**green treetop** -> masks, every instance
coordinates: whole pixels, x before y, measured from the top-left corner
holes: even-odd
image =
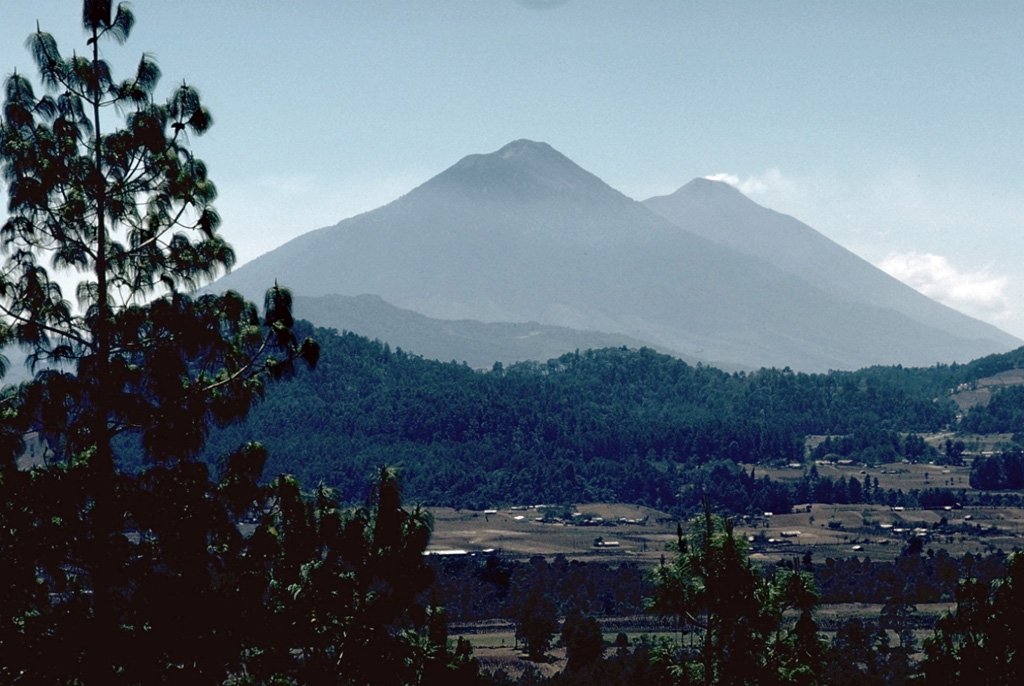
[[[183,82],[161,103],[155,98],[160,72],[152,58],[144,54],[130,77],[117,81],[101,52],[101,43],[127,41],[135,20],[127,6],[87,0],[82,11],[86,42],[84,54],[62,55],[53,37],[37,28],[27,41],[45,92],[40,96],[27,77],[16,71],[7,78],[0,134],[0,170],[7,185],[9,217],[0,229],[4,259],[0,277],[1,342],[15,342],[28,349],[31,362],[45,364],[32,385],[7,402],[18,404],[22,427],[41,430],[59,457],[87,456],[108,474],[113,461],[112,438],[123,431],[139,431],[150,456],[160,460],[197,454],[210,422],[223,423],[242,417],[261,390],[262,371],[286,371],[297,355],[316,361],[314,344],[299,345],[291,333],[290,299],[282,288],[269,291],[263,322],[254,306],[232,293],[191,298],[193,290],[234,264],[234,252],[216,232],[221,219],[212,205],[217,193],[203,162],[194,155],[189,144],[213,123],[195,88]],[[71,278],[78,278],[73,304],[63,289]]]
[[[766,578],[750,563],[744,541],[736,536],[729,521],[711,515],[710,498],[704,497],[704,516],[694,521],[691,536],[684,536],[682,528],[678,529],[677,553],[673,559],[651,571],[656,590],[649,603],[652,611],[678,617],[681,630],[697,640],[685,641],[672,658],[670,672],[677,684],[738,684],[817,683],[824,651],[811,612],[818,602],[811,579],[805,572],[782,570],[773,578]],[[784,629],[783,612],[787,609],[800,610],[800,618],[793,628]]]
[[[8,216],[0,228],[0,343],[24,346],[37,370],[32,381],[4,391],[0,412],[0,559],[5,584],[0,591],[0,673],[5,683],[131,684],[225,675],[239,669],[248,639],[234,620],[245,600],[260,602],[259,589],[241,590],[247,551],[238,520],[268,511],[267,495],[257,485],[264,457],[257,445],[228,457],[220,482],[210,481],[206,465],[194,462],[210,426],[242,418],[262,392],[264,378],[289,374],[298,358],[315,364],[319,350],[312,341],[299,342],[293,334],[289,292],[276,286],[268,292],[263,314],[235,293],[194,296],[195,289],[233,264],[233,251],[217,234],[216,190],[189,144],[213,122],[194,88],[182,82],[163,103],[155,99],[160,70],[145,54],[127,80],[116,80],[100,49],[108,41],[125,42],[135,21],[125,5],[86,0],[83,7],[84,52],[63,56],[53,38],[38,27],[27,41],[43,87],[16,70],[6,80],[0,130],[0,169],[8,198]],[[118,472],[114,438],[124,434],[137,435],[153,467],[137,476]],[[37,431],[54,459],[49,468],[17,471],[14,461],[27,431]],[[65,292],[67,280],[78,278],[73,304]]]

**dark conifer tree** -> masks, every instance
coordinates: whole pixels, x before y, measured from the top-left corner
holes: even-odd
[[[926,685],[939,685],[967,683],[985,685],[1020,683],[1024,678],[1024,554],[1018,551],[1007,559],[1004,575],[989,584],[971,576],[961,581],[956,595],[957,607],[937,622],[934,636],[925,640],[925,658],[922,665]]]
[[[172,88],[163,103],[156,99],[160,69],[144,54],[128,79],[116,80],[101,47],[127,41],[135,22],[129,7],[100,0],[84,0],[85,50],[62,55],[53,37],[38,27],[27,42],[43,86],[39,95],[28,77],[16,70],[5,82],[0,134],[0,170],[8,194],[8,217],[0,229],[0,342],[25,347],[36,374],[30,382],[4,391],[0,475],[0,564],[4,569],[6,606],[0,633],[4,682],[108,684],[217,678],[238,665],[237,632],[221,625],[233,578],[224,565],[242,546],[231,516],[252,509],[255,475],[263,465],[260,450],[242,450],[231,458],[221,492],[204,465],[194,462],[210,427],[242,419],[262,393],[264,378],[288,375],[299,358],[316,363],[316,343],[295,339],[287,290],[275,286],[268,293],[263,314],[235,293],[196,296],[194,290],[233,264],[233,251],[217,234],[216,189],[189,144],[213,123],[196,90],[185,82]],[[14,462],[21,436],[30,431],[42,438],[50,464],[46,469],[19,473]],[[117,437],[130,436],[142,446],[152,468],[137,476],[118,471]],[[77,278],[73,304],[66,293],[67,280]]]
[[[704,517],[694,522],[692,540],[679,530],[676,558],[652,571],[656,591],[650,601],[651,611],[679,616],[683,629],[699,637],[693,648],[681,650],[675,670],[681,683],[721,684],[813,683],[821,670],[823,649],[818,641],[811,613],[818,600],[809,575],[795,570],[780,570],[774,579],[765,578],[749,561],[743,541],[737,538],[730,523],[712,515],[709,497],[704,498]],[[782,630],[782,612],[790,607],[801,611],[801,619],[792,630]]]

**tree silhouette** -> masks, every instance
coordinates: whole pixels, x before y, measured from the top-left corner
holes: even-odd
[[[110,474],[114,458],[112,439],[123,432],[137,431],[151,457],[158,461],[197,454],[210,423],[226,423],[243,417],[262,390],[261,372],[285,373],[298,355],[315,361],[316,347],[310,342],[300,345],[291,332],[290,295],[277,286],[268,293],[264,318],[237,294],[189,296],[196,287],[234,264],[233,250],[216,234],[220,219],[212,204],[217,192],[202,163],[188,145],[213,123],[194,88],[182,82],[162,104],[154,100],[160,72],[150,57],[144,54],[130,78],[116,82],[99,48],[105,38],[124,43],[135,22],[127,6],[87,0],[83,10],[88,56],[62,56],[52,36],[38,29],[27,41],[47,94],[37,97],[29,79],[16,71],[6,81],[3,119],[0,128],[0,169],[7,184],[9,217],[0,230],[5,261],[0,276],[0,311],[4,316],[2,336],[29,349],[31,363],[46,365],[31,385],[11,400],[34,429],[40,430],[60,459],[86,456],[97,471]],[[79,277],[75,306],[67,300],[60,279]]]
[[[962,580],[956,594],[957,607],[937,621],[934,636],[924,641],[925,659],[922,666],[926,684],[1000,684],[1019,683],[1024,677],[1024,596],[1024,554],[1018,551],[1008,557],[1004,574],[989,584],[972,577]]]
[[[310,499],[303,496],[295,479],[281,476],[267,488],[267,505],[247,546],[257,597],[248,598],[250,610],[258,613],[244,653],[255,657],[246,663],[246,671],[256,683],[287,677],[299,683],[322,684],[341,683],[395,685],[419,683],[438,646],[422,641],[415,631],[427,623],[427,612],[417,599],[431,584],[434,578],[423,557],[432,524],[424,510],[402,508],[396,472],[382,467],[366,506],[350,511],[340,508],[332,493],[321,486]],[[453,662],[467,662],[464,653],[452,656]]]
[[[577,672],[600,660],[603,650],[603,638],[599,623],[592,616],[585,616],[578,610],[572,610],[563,623],[561,635],[566,649],[567,662],[566,671]]]
[[[525,646],[527,654],[531,660],[538,662],[543,661],[552,636],[558,628],[558,623],[555,608],[551,602],[540,589],[534,589],[528,595],[519,611],[516,633],[517,641],[522,640]]]
[[[63,56],[53,38],[38,27],[27,42],[46,94],[37,95],[30,79],[16,71],[6,80],[0,134],[0,167],[8,194],[8,217],[0,229],[0,343],[26,347],[36,376],[20,387],[5,389],[0,410],[1,563],[5,569],[5,621],[0,629],[5,679],[45,683],[153,683],[158,678],[188,679],[221,675],[238,663],[239,627],[220,624],[237,598],[230,560],[244,548],[234,517],[258,503],[255,479],[264,458],[255,446],[230,457],[223,484],[210,480],[207,466],[193,462],[211,427],[241,419],[262,393],[264,380],[289,375],[300,358],[314,365],[319,351],[313,340],[299,342],[293,332],[289,292],[277,286],[268,291],[263,314],[235,293],[194,296],[195,289],[234,263],[233,251],[217,234],[216,189],[189,144],[213,123],[194,88],[182,82],[162,104],[154,98],[161,72],[145,54],[130,77],[118,82],[99,49],[104,40],[127,41],[135,21],[126,5],[90,0],[83,3],[84,53]],[[29,473],[18,472],[13,464],[23,435],[32,430],[42,438],[54,464]],[[119,472],[116,439],[137,441],[153,466],[141,475]],[[63,293],[69,278],[78,278],[73,305]]]
[[[682,528],[678,528],[675,558],[651,571],[656,590],[648,604],[652,611],[679,617],[681,628],[698,639],[681,649],[674,670],[680,683],[729,684],[794,683],[812,682],[821,666],[822,647],[818,641],[811,613],[818,601],[809,574],[793,570],[782,570],[772,579],[765,578],[750,564],[743,541],[737,539],[729,522],[713,516],[709,497],[704,497],[704,516],[694,521],[691,539],[684,536]],[[781,613],[790,608],[800,610],[801,618],[793,629],[783,630]]]

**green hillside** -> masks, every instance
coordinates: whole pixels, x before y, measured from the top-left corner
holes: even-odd
[[[957,409],[950,396],[958,386],[1021,363],[1021,350],[967,364],[926,368],[874,367],[854,372],[807,374],[775,369],[729,374],[710,367],[694,366],[648,350],[609,349],[572,353],[544,363],[526,362],[481,372],[464,365],[435,362],[350,333],[321,329],[308,331],[323,345],[319,369],[273,387],[245,423],[215,433],[210,439],[210,459],[249,437],[263,441],[271,453],[267,473],[292,472],[308,485],[322,481],[339,488],[346,499],[359,501],[369,474],[382,463],[400,466],[406,493],[414,502],[461,507],[488,507],[497,503],[613,500],[684,509],[694,504],[679,501],[680,488],[738,472],[733,464],[781,464],[803,461],[807,435],[857,436],[857,441],[836,442],[835,450],[861,451],[847,456],[862,460],[893,458],[923,459],[936,457],[904,436],[954,428]]]

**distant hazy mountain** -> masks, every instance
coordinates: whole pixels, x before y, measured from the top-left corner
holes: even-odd
[[[276,280],[303,296],[376,294],[395,306],[440,319],[469,319],[484,322],[529,322],[626,335],[711,362],[758,366],[788,366],[803,370],[848,369],[874,364],[930,365],[936,362],[966,361],[1013,347],[1018,341],[998,332],[956,313],[934,316],[903,311],[884,298],[867,297],[877,286],[854,274],[846,284],[841,269],[833,286],[813,280],[796,268],[788,268],[685,229],[612,188],[546,144],[520,140],[488,155],[471,155],[390,204],[299,237],[245,265],[217,283],[215,289],[235,288],[254,298]],[[721,216],[714,207],[720,193],[709,193],[707,215]],[[767,218],[781,216],[749,203]]]
[[[861,303],[886,307],[905,315],[918,322],[960,336],[981,340],[990,339],[999,348],[1007,349],[1020,345],[1021,341],[991,325],[964,315],[927,297],[890,276],[795,218],[765,208],[753,202],[732,186],[723,182],[700,178],[688,183],[671,195],[654,197],[644,201],[644,205],[686,230],[725,246],[765,260],[777,267],[836,297]]]
[[[697,360],[628,336],[544,325],[535,322],[517,323],[486,323],[470,320],[439,320],[392,306],[376,295],[347,296],[332,295],[311,297],[296,296],[294,300],[295,315],[321,326],[354,333],[381,341],[430,359],[463,362],[474,368],[491,368],[496,360],[506,364],[528,360],[546,361],[575,350],[598,349],[623,346],[633,349],[649,347],[696,364]]]

